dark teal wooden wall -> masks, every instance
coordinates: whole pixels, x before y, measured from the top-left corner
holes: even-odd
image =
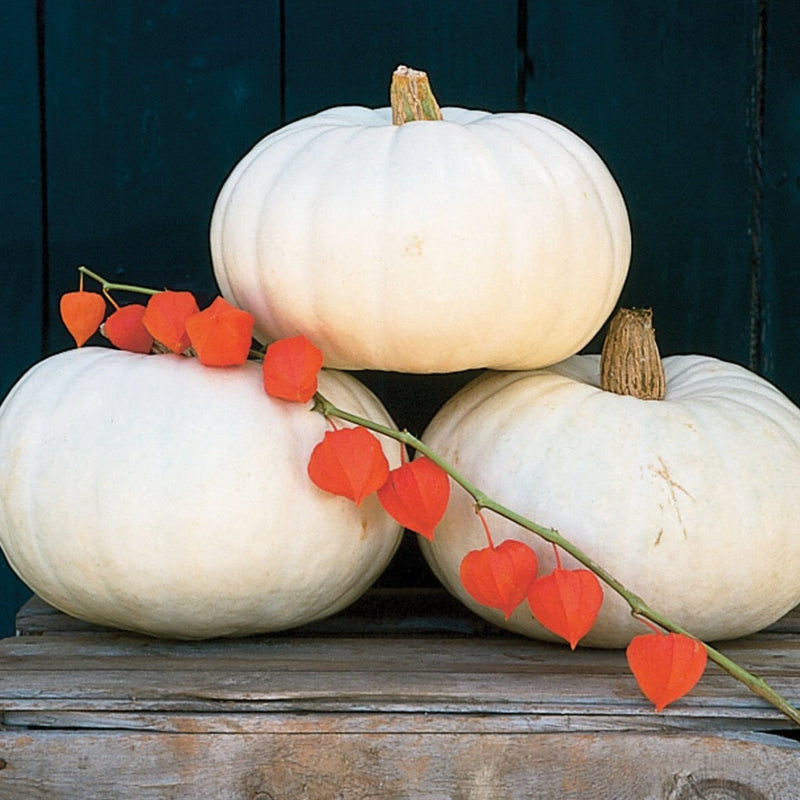
[[[75,286],[75,266],[82,262],[117,280],[192,289],[202,297],[215,293],[207,249],[207,227],[215,196],[228,171],[254,141],[286,121],[338,104],[386,105],[389,74],[399,62],[426,69],[442,104],[541,112],[571,127],[603,154],[627,198],[634,235],[633,260],[623,302],[654,306],[663,352],[703,352],[751,366],[800,402],[800,366],[795,333],[800,275],[800,4],[796,0],[247,0],[6,0],[0,6],[0,265],[0,307],[6,332],[0,352],[0,395],[38,357],[71,346],[55,312],[58,295]],[[450,380],[369,376],[401,423],[417,430],[453,385]],[[14,611],[28,591],[0,564],[0,634],[11,631]],[[425,568],[407,547],[386,581],[426,582]]]

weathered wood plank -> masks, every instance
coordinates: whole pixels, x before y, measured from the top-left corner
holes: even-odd
[[[334,616],[288,631],[271,635],[271,639],[280,636],[357,635],[361,637],[396,634],[415,634],[479,636],[483,637],[500,636],[508,638],[510,634],[474,614],[442,588],[426,587],[392,588],[374,586],[350,606]],[[109,629],[71,617],[58,611],[38,597],[34,596],[17,611],[16,632],[18,636],[49,634],[99,633],[107,634]],[[800,633],[800,605],[759,633],[758,637]]]
[[[165,712],[44,710],[10,711],[3,712],[1,730],[41,729],[86,731],[107,730],[177,733],[249,733],[270,734],[303,733],[504,733],[515,734],[569,732],[655,732],[664,734],[687,731],[708,733],[711,726],[714,733],[732,732],[771,731],[786,734],[786,725],[781,720],[749,717],[744,725],[740,717],[672,715],[655,714],[644,708],[637,714],[587,714],[566,708],[546,713],[527,714],[515,713],[487,713],[366,711],[262,712]]]
[[[76,713],[88,727],[113,725],[113,720],[129,715],[147,727],[147,720],[179,719],[178,715],[213,715],[223,730],[239,730],[239,714],[398,712],[449,715],[481,714],[520,715],[515,724],[531,729],[606,729],[614,723],[620,728],[718,727],[766,730],[790,727],[783,716],[712,665],[694,692],[657,716],[640,695],[620,651],[579,649],[574,653],[564,646],[537,642],[496,630],[489,636],[458,624],[475,616],[437,589],[372,590],[335,620],[316,623],[317,630],[243,639],[184,642],[155,639],[76,622],[34,598],[20,614],[20,627],[27,634],[0,642],[0,704],[8,720],[47,719],[56,726]],[[769,630],[747,638],[717,645],[728,655],[765,678],[794,702],[800,701],[800,640],[796,636],[800,615],[797,608]],[[405,633],[395,623],[408,615],[412,623]]]
[[[166,716],[212,714],[227,716],[254,713],[345,712],[525,715],[527,725],[551,727],[555,718],[568,727],[581,718],[580,728],[605,727],[613,716],[624,726],[649,726],[718,725],[745,730],[790,727],[784,717],[713,665],[693,692],[660,715],[654,715],[636,687],[621,651],[577,649],[514,637],[372,636],[262,637],[204,642],[174,642],[112,631],[21,637],[0,641],[0,706],[7,715],[32,714],[58,721],[63,713],[83,715],[87,725],[122,714]],[[766,678],[796,704],[800,699],[800,641],[794,636],[767,634],[722,645],[728,655]]]
[[[426,587],[392,588],[373,588],[337,615],[272,636],[290,636],[294,638],[305,636],[355,634],[361,637],[392,634],[423,634],[485,636],[507,635],[505,632],[469,611],[462,604],[441,588]],[[20,636],[45,634],[107,633],[108,629],[63,614],[37,597],[33,597],[19,609],[16,619],[16,633]]]
[[[121,669],[90,672],[58,671],[3,675],[0,705],[5,712],[97,712],[100,717],[109,712],[201,714],[333,712],[362,713],[515,714],[530,716],[533,726],[539,716],[569,715],[585,717],[587,728],[592,717],[626,717],[634,727],[638,717],[646,717],[647,725],[659,720],[665,728],[682,725],[684,719],[702,720],[711,727],[720,719],[741,730],[791,727],[789,722],[768,704],[731,685],[731,679],[710,671],[690,694],[656,717],[629,674],[568,676],[531,672],[495,675],[468,673],[445,673],[335,672],[315,671],[272,673],[254,670],[224,671],[146,671]],[[797,704],[797,679],[772,678],[772,685]]]
[[[729,791],[731,797],[792,797],[800,759],[797,743],[782,738],[752,739],[751,731],[782,731],[791,727],[780,714],[713,667],[690,695],[656,715],[641,697],[619,651],[570,649],[506,634],[445,636],[438,632],[355,636],[360,614],[343,615],[338,634],[285,635],[202,642],[175,642],[98,628],[20,636],[0,642],[0,760],[0,797],[71,797],[77,781],[84,798],[121,796],[187,798],[199,796],[256,798],[261,790],[274,797],[438,796],[446,797],[565,796],[692,798],[699,791]],[[793,635],[770,632],[723,645],[730,656],[756,664],[778,689],[796,702],[800,691],[800,644]],[[348,763],[315,784],[320,755],[328,746],[347,755]],[[376,593],[387,619],[403,613],[391,590],[378,590],[363,600],[363,614]],[[38,601],[28,605],[52,621],[67,619]],[[109,782],[133,751],[135,764],[125,767],[125,783]],[[415,590],[416,603],[430,603],[430,590]],[[725,732],[747,733],[744,739],[726,738]],[[408,774],[408,766],[420,763],[420,773]],[[525,752],[525,759],[505,757],[512,752]],[[202,772],[211,763],[213,779]],[[456,605],[448,613],[464,614]]]
[[[65,733],[37,731],[35,736],[7,732],[0,741],[0,799],[99,800],[134,796],[139,800],[206,798],[221,800],[260,800],[288,798],[365,800],[369,798],[493,798],[545,797],[685,800],[698,797],[793,800],[800,797],[800,751],[795,743],[764,736],[730,737],[685,734],[670,736],[646,734],[426,734],[304,734],[274,735],[240,734],[137,734],[110,732]]]
[[[357,638],[350,636],[326,637],[265,637],[197,642],[162,640],[110,631],[106,636],[76,634],[70,637],[16,637],[0,641],[0,673],[25,669],[30,672],[84,670],[91,673],[110,669],[219,670],[263,669],[292,671],[312,668],[316,671],[338,672],[351,670],[437,672],[485,671],[494,674],[536,671],[583,674],[614,672],[624,665],[624,651],[579,648],[573,653],[568,647],[515,637],[445,639],[440,637],[404,636]],[[800,640],[795,636],[758,638],[752,637],[717,645],[726,655],[749,663],[765,675],[800,675]]]

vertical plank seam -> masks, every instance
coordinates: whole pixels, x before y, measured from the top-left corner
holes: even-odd
[[[286,15],[285,0],[279,0],[279,91],[279,117],[281,126],[286,125]]]
[[[49,209],[46,108],[46,59],[45,0],[36,0],[38,96],[40,209],[41,240],[41,263],[40,267],[41,285],[40,313],[41,317],[40,346],[41,355],[45,355],[49,350],[50,338],[50,264],[49,241]]]
[[[528,0],[518,0],[517,7],[517,31],[516,52],[517,56],[516,67],[516,106],[518,112],[526,110],[527,82],[532,73],[532,67],[528,51]]]
[[[750,264],[751,276],[750,299],[749,364],[753,371],[761,372],[765,370],[765,350],[766,324],[763,303],[763,257],[762,224],[763,202],[763,160],[765,105],[765,77],[766,65],[768,0],[758,0],[757,17],[754,36],[753,82],[751,91],[750,114],[750,167],[752,182],[750,233]]]

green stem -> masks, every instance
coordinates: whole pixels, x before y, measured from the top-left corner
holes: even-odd
[[[504,506],[491,498],[448,462],[431,449],[422,441],[405,430],[399,431],[357,415],[339,409],[318,392],[314,399],[314,409],[327,417],[332,417],[359,425],[409,446],[438,465],[474,499],[476,510],[487,509],[533,533],[564,550],[593,573],[629,605],[632,615],[649,620],[665,630],[684,635],[700,641],[696,636],[648,606],[643,599],[631,591],[588,555],[553,529],[544,527]],[[768,702],[796,724],[800,726],[800,710],[789,702],[763,679],[747,670],[706,643],[701,642],[706,649],[709,659],[755,694]]]
[[[134,285],[110,282],[85,266],[81,265],[77,269],[82,274],[92,278],[100,284],[103,292],[116,291],[124,291],[148,295],[153,295],[158,294],[164,290],[148,288]]]

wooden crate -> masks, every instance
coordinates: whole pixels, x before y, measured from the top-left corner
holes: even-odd
[[[92,626],[68,618],[34,598],[18,614],[18,636],[0,641],[0,799],[92,800],[96,798],[237,800],[425,798],[626,798],[666,800],[800,798],[800,746],[786,718],[712,665],[694,692],[658,715],[640,695],[621,652],[570,649],[509,635],[483,623],[438,589],[377,589],[339,616],[286,634],[195,643],[159,640]],[[720,646],[724,652],[760,674],[794,702],[800,701],[800,613],[796,611],[759,635]]]

